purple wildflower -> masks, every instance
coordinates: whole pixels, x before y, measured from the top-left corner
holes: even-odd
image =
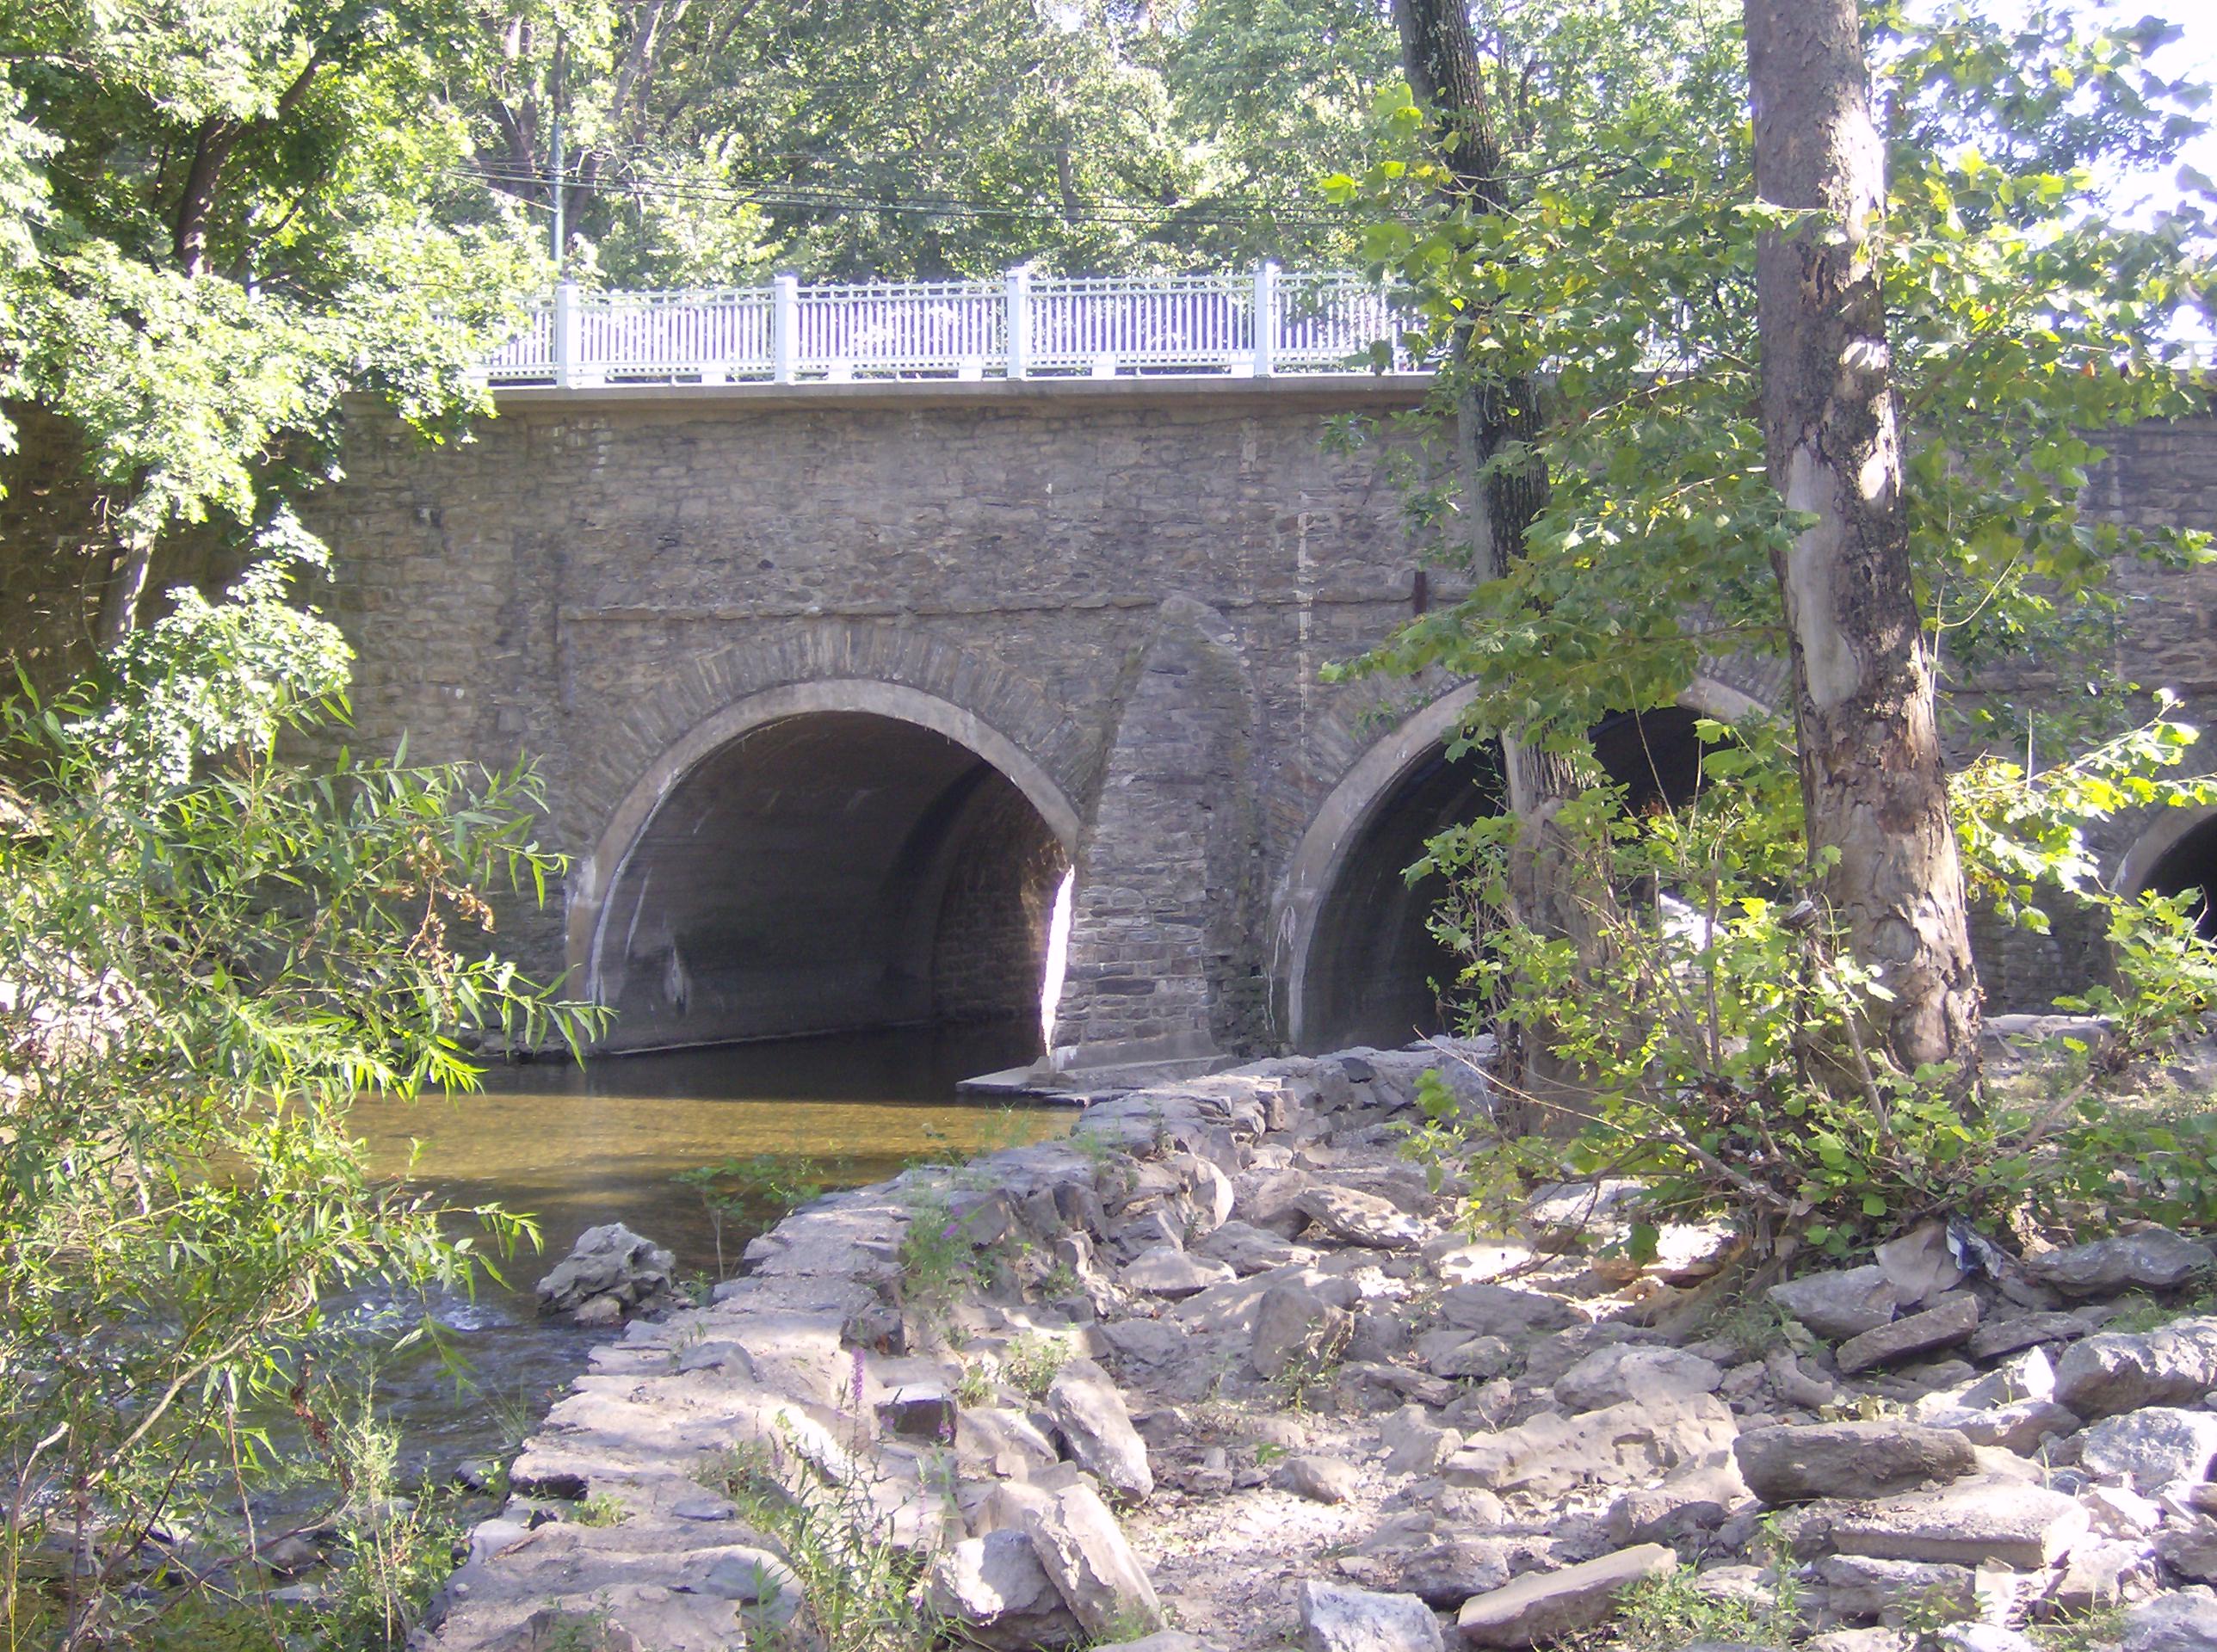
[[[862,1409],[864,1401],[866,1372],[866,1361],[864,1351],[860,1347],[852,1351],[851,1369],[851,1407],[858,1415]]]

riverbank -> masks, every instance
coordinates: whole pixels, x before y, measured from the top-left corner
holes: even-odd
[[[2208,1246],[2152,1229],[1970,1276],[1935,1229],[1861,1268],[1822,1274],[1697,1318],[1683,1310],[1726,1254],[1721,1232],[1669,1228],[1650,1266],[1609,1252],[1611,1186],[1563,1189],[1531,1205],[1517,1236],[1478,1243],[1443,1229],[1440,1201],[1393,1144],[1426,1067],[1442,1067],[1467,1110],[1485,1105],[1479,1073],[1436,1052],[1362,1052],[1269,1063],[1102,1103],[1072,1136],[824,1199],[765,1234],[712,1305],[627,1328],[512,1464],[509,1507],[474,1532],[432,1639],[448,1652],[696,1651],[752,1645],[787,1624],[841,1652],[949,1631],[994,1649],[1128,1642],[1175,1625],[1174,1646],[1370,1652],[1517,1646],[1602,1630],[1646,1652],[1715,1639],[1838,1652],[1905,1652],[1919,1635],[1976,1652],[2022,1652],[2029,1635],[2161,1652],[2217,1647],[2217,1317],[2195,1315],[2213,1262]]]

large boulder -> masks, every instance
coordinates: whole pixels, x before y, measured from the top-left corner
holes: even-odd
[[[2167,1407],[2148,1407],[2098,1421],[2085,1430],[2081,1448],[2081,1466],[2092,1478],[2109,1484],[2123,1484],[2145,1495],[2175,1480],[2202,1481],[2217,1457],[2217,1412]]]
[[[1559,1331],[1586,1322],[1562,1299],[1536,1291],[1480,1281],[1454,1285],[1441,1293],[1436,1302],[1439,1316],[1445,1325],[1464,1333],[1513,1337],[1523,1334]]]
[[[673,1253],[617,1223],[592,1227],[582,1233],[568,1254],[539,1281],[536,1292],[540,1313],[576,1313],[602,1298],[611,1298],[617,1312],[597,1311],[604,1323],[625,1311],[653,1310],[673,1304],[677,1299]]]
[[[1076,1463],[1121,1497],[1142,1502],[1153,1494],[1154,1480],[1146,1446],[1133,1426],[1120,1393],[1100,1365],[1082,1358],[1066,1362],[1055,1375],[1046,1396],[1046,1409]]]
[[[1345,1187],[1315,1185],[1302,1191],[1294,1199],[1294,1206],[1317,1226],[1343,1243],[1390,1250],[1410,1249],[1420,1246],[1430,1234],[1424,1224],[1384,1198]]]
[[[2207,1587],[2194,1587],[2157,1596],[2127,1611],[2122,1620],[2122,1652],[2217,1652],[2217,1593]]]
[[[1457,1633],[1466,1647],[1519,1649],[1551,1642],[1595,1629],[1615,1617],[1623,1590],[1645,1578],[1672,1571],[1677,1564],[1675,1551],[1660,1544],[1642,1544],[1551,1573],[1526,1575],[1502,1587],[1465,1601],[1458,1615]]]
[[[1852,1337],[1835,1350],[1838,1369],[1844,1375],[1964,1341],[1976,1330],[1981,1315],[1978,1299],[1966,1293],[1940,1298],[1933,1307]]]
[[[1959,1482],[1940,1490],[1846,1510],[1833,1520],[1832,1539],[1837,1552],[1891,1559],[1947,1563],[1974,1567],[1990,1563],[2026,1569],[2046,1569],[2089,1528],[2089,1513],[2074,1499],[2047,1488],[2023,1482],[1979,1480]]]
[[[1299,1586],[1297,1599],[1304,1652],[1444,1652],[1444,1638],[1436,1618],[1423,1600],[1412,1594],[1380,1593],[1305,1580]]]
[[[1730,1409],[1713,1396],[1699,1395],[1614,1406],[1571,1417],[1545,1413],[1512,1428],[1468,1440],[1445,1462],[1443,1472],[1448,1485],[1553,1495],[1587,1483],[1637,1482],[1654,1479],[1701,1455],[1729,1447],[1737,1428]]]
[[[1113,1514],[1089,1485],[1080,1483],[1047,1495],[1025,1498],[1021,1509],[1021,1524],[1046,1572],[1086,1633],[1097,1640],[1128,1636],[1135,1628],[1149,1633],[1164,1627],[1163,1610],[1150,1581],[1131,1550]]]
[[[1674,1347],[1619,1344],[1596,1351],[1571,1367],[1553,1385],[1554,1398],[1571,1411],[1587,1411],[1633,1401],[1714,1393],[1723,1380],[1723,1370],[1710,1360]]]
[[[2106,1333],[2086,1338],[2067,1348],[2055,1362],[2055,1400],[2082,1417],[2100,1418],[2152,1405],[2192,1405],[2217,1387],[2217,1316],[2182,1319],[2144,1334]]]
[[[2022,1264],[2027,1275],[2067,1297],[2108,1297],[2132,1290],[2168,1291],[2177,1288],[2217,1267],[2217,1252],[2208,1243],[2187,1238],[2161,1227],[2150,1227],[2030,1257]]]
[[[1831,1498],[1866,1501],[1958,1479],[1975,1469],[1977,1460],[1970,1441],[1959,1433],[1894,1421],[1871,1421],[1757,1428],[1738,1436],[1733,1446],[1738,1469],[1749,1489],[1766,1503],[1781,1504]]]
[[[1027,1649],[1060,1647],[1084,1638],[1085,1631],[1046,1570],[1029,1537],[1019,1530],[1001,1530],[957,1543],[936,1558],[926,1576],[925,1601],[934,1615],[960,1626],[962,1638],[997,1652],[1027,1652]]]
[[[1257,1373],[1267,1379],[1276,1378],[1290,1365],[1306,1359],[1319,1359],[1332,1351],[1343,1348],[1352,1335],[1354,1317],[1343,1309],[1334,1305],[1309,1281],[1296,1277],[1275,1283],[1262,1293],[1254,1308],[1249,1359]]]
[[[1899,1302],[1894,1285],[1882,1267],[1872,1266],[1810,1274],[1771,1286],[1767,1294],[1774,1304],[1818,1335],[1836,1341],[1855,1337],[1891,1322]]]

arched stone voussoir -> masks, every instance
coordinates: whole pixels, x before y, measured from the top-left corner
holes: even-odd
[[[737,738],[771,723],[819,712],[863,712],[917,724],[966,747],[1000,772],[1028,799],[1068,854],[1075,851],[1084,816],[1085,767],[1073,758],[1089,749],[1082,732],[1052,710],[1035,688],[1004,668],[928,638],[879,639],[794,631],[773,645],[733,648],[715,657],[701,670],[674,673],[654,704],[627,718],[634,729],[681,731],[653,746],[621,793],[607,797],[577,794],[592,848],[574,861],[567,888],[565,940],[567,965],[589,981],[605,900],[655,811],[699,764]],[[864,663],[873,675],[847,675]]]

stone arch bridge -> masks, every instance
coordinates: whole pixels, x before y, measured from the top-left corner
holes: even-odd
[[[1485,775],[1442,750],[1458,703],[1451,685],[1325,685],[1319,668],[1356,655],[1428,599],[1425,581],[1375,447],[1329,453],[1318,438],[1328,416],[1405,408],[1423,392],[1416,376],[1256,376],[521,386],[469,444],[433,452],[366,414],[352,430],[347,480],[324,496],[317,525],[339,549],[336,613],[358,648],[357,737],[429,757],[538,758],[548,792],[543,840],[572,858],[568,884],[549,910],[503,913],[505,946],[618,1010],[610,1045],[633,1048],[1038,1014],[1066,873],[1067,949],[1049,1011],[1058,1061],[1083,1067],[1406,1039],[1434,1026],[1441,958],[1423,925],[1430,892],[1401,879],[1425,835],[1492,804]],[[2217,442],[2208,422],[2135,435],[2107,484],[2121,515],[2217,519]],[[2149,591],[2144,625],[2189,695],[2209,693],[2210,591],[2199,584]],[[1692,714],[1603,734],[1614,766],[1670,791]],[[2067,936],[1997,948],[2004,996],[2041,997],[2072,965]],[[1693,684],[1688,705],[1730,713],[1765,684]]]

